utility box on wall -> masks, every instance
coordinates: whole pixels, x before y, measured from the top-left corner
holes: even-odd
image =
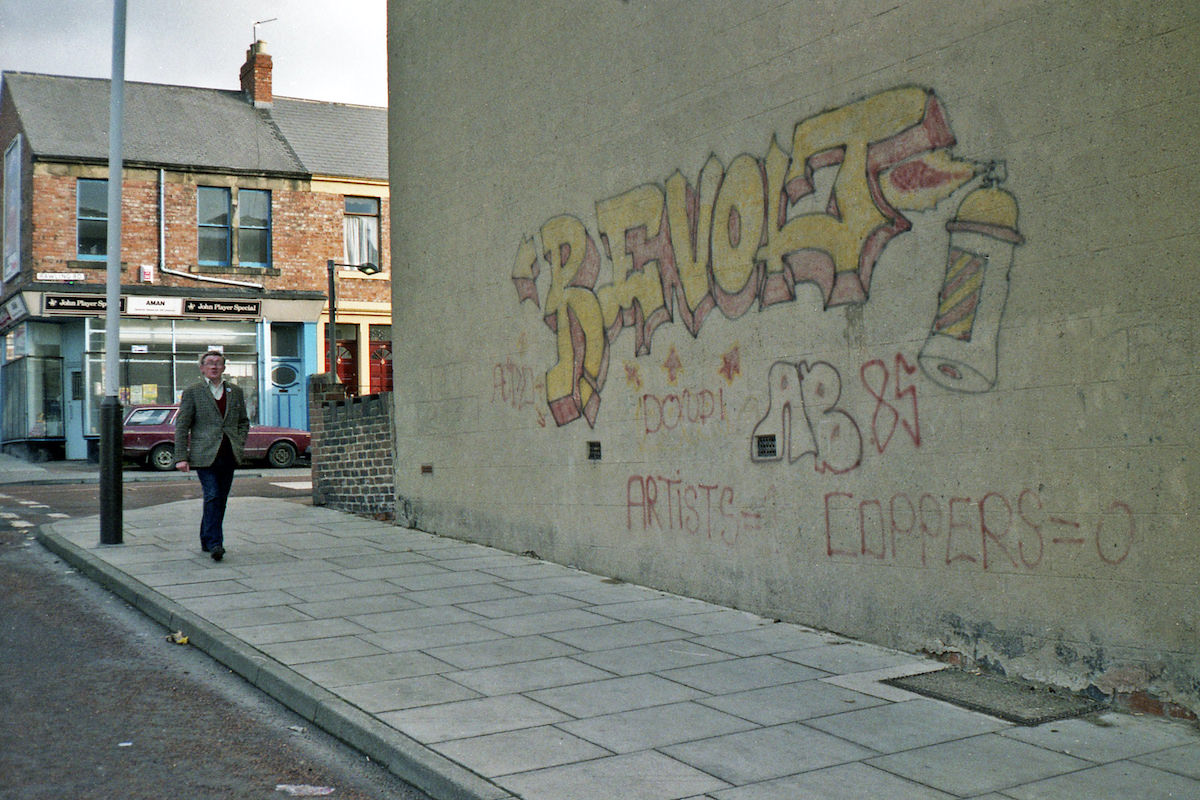
[[[881,15],[835,3],[716,3],[688,13],[654,4],[475,6],[465,9],[418,1],[390,14],[391,157],[395,216],[393,299],[398,495],[413,525],[908,650],[960,653],[986,666],[1106,693],[1145,691],[1200,707],[1195,512],[1197,289],[1192,273],[1197,186],[1191,148],[1199,25],[1189,3],[1079,5],[994,3],[965,15],[958,4],[913,0]]]

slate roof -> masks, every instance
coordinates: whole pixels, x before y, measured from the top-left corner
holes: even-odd
[[[124,159],[127,164],[202,170],[387,179],[386,109],[275,97],[275,108],[256,109],[240,91],[128,82],[125,87]],[[19,117],[30,148],[36,157],[107,162],[110,80],[5,71],[2,81]]]
[[[388,180],[387,108],[352,105],[276,97],[268,113],[307,170],[314,175],[368,178]]]

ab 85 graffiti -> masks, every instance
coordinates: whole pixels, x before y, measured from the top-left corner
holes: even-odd
[[[891,239],[912,227],[902,211],[928,209],[974,177],[974,165],[952,159],[946,150],[956,142],[936,95],[925,88],[904,87],[888,90],[800,122],[795,127],[789,154],[773,139],[764,158],[742,154],[726,166],[713,155],[701,169],[695,187],[677,170],[663,185],[646,184],[595,205],[599,244],[580,219],[565,214],[544,222],[537,236],[522,240],[511,276],[520,298],[540,305],[545,323],[557,336],[557,362],[545,373],[546,400],[557,426],[582,417],[594,426],[607,373],[611,344],[625,327],[634,328],[634,355],[649,354],[655,329],[678,316],[694,337],[713,308],[735,320],[758,303],[759,309],[794,300],[798,282],[819,286],[825,307],[867,302],[874,266]],[[825,206],[813,206],[815,171],[828,167],[837,171]],[[538,280],[547,266],[550,281],[539,304]],[[598,285],[602,267],[611,267],[611,281]]]
[[[862,464],[864,434],[855,417],[838,407],[842,391],[842,379],[837,369],[826,362],[796,364],[781,361],[773,364],[768,373],[768,409],[751,434],[751,462],[787,461],[790,465],[804,456],[813,455],[815,472],[840,474],[852,471]],[[902,354],[896,353],[892,373],[882,359],[874,359],[863,364],[860,370],[861,384],[876,403],[870,418],[870,439],[879,455],[885,452],[902,427],[915,447],[920,447],[921,439],[917,393],[909,378],[917,370]]]

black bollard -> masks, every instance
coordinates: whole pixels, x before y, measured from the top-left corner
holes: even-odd
[[[123,442],[122,409],[119,398],[114,396],[104,396],[100,409],[100,519],[101,525],[100,544],[123,544],[123,512],[122,476]]]

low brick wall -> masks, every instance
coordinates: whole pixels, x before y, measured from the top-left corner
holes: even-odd
[[[393,414],[390,392],[351,398],[346,397],[342,386],[330,380],[330,375],[322,374],[310,377],[309,389],[312,466],[313,504],[327,506],[352,513],[392,519],[395,512]]]

